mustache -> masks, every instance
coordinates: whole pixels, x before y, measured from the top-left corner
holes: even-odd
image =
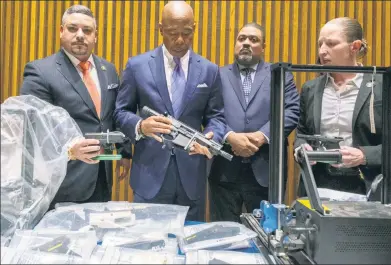
[[[80,45],[87,46],[87,44],[83,42],[72,42],[72,45]]]
[[[242,48],[240,51],[240,53],[244,51],[247,51],[252,53],[252,49],[250,48]]]

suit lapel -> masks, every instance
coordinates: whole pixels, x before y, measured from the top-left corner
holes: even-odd
[[[266,76],[270,74],[270,68],[267,64],[266,66],[262,60],[258,65],[257,68],[256,74],[255,74],[253,83],[252,84],[251,91],[249,97],[248,105],[250,105],[251,102],[254,97],[262,85],[266,77]]]
[[[319,80],[317,84],[314,88],[314,90],[313,111],[315,133],[320,135],[320,128],[321,116],[322,104],[323,94],[327,79],[327,75],[323,75]]]
[[[101,93],[101,111],[100,116],[102,120],[104,118],[105,110],[107,106],[107,88],[108,86],[107,73],[104,67],[102,67],[103,65],[101,61],[97,56],[93,55],[94,60],[98,77],[100,83]]]
[[[166,78],[164,62],[163,55],[163,51],[162,46],[161,46],[156,49],[155,50],[151,56],[152,57],[150,61],[149,62],[150,69],[152,73],[152,75],[155,81],[156,87],[165,105],[168,112],[171,116],[174,116],[174,114],[171,101],[169,96]]]
[[[96,111],[95,106],[87,89],[79,74],[74,66],[66,54],[62,50],[56,54],[57,56],[56,60],[57,64],[57,69],[64,77],[73,87],[83,100],[88,107],[90,108],[97,118],[99,118]]]
[[[180,106],[180,109],[178,113],[178,117],[180,117],[189,104],[188,104],[197,86],[201,72],[200,59],[196,56],[192,50],[190,52],[189,64],[187,80],[185,89],[184,94],[182,98],[182,102]]]
[[[238,67],[236,63],[232,64],[231,64],[229,68],[230,72],[228,76],[233,89],[235,92],[236,96],[237,96],[242,107],[244,111],[246,110],[247,106],[247,105],[245,101],[242,85],[240,73]]]
[[[366,84],[372,81],[371,79],[371,75],[367,74],[364,74],[362,83],[361,84],[357,97],[356,102],[354,108],[352,122],[352,128],[354,128],[358,115],[360,112],[364,104],[371,92],[371,87],[367,87]],[[374,84],[375,86],[376,84],[376,80]]]

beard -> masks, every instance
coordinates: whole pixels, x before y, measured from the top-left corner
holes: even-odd
[[[254,60],[252,55],[247,55],[248,54],[244,55],[237,55],[236,57],[236,61],[240,64],[244,66],[254,65],[252,64],[254,64]]]
[[[258,61],[258,59],[254,57],[252,52],[251,48],[244,48],[240,50],[238,54],[235,55],[235,58],[238,64],[245,66],[248,66],[256,64]]]

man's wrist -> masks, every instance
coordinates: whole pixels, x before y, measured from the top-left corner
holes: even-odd
[[[141,125],[142,125],[143,120],[141,120],[137,123],[136,128],[136,138],[135,140],[137,141],[141,139],[142,137],[143,139],[145,135],[143,134]]]
[[[229,140],[231,136],[232,137],[235,133],[234,131],[231,131],[229,132],[225,135],[224,143],[225,142],[229,144],[231,144]]]
[[[142,129],[142,124],[143,120],[140,120],[139,124],[138,125],[138,131],[139,135],[144,136]]]

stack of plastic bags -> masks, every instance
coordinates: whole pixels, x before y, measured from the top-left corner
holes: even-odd
[[[52,229],[64,231],[88,231],[92,230],[96,231],[99,240],[102,240],[106,233],[110,231],[117,231],[126,230],[137,231],[137,233],[146,233],[157,232],[165,234],[172,234],[176,236],[182,236],[184,233],[184,224],[187,213],[189,207],[185,206],[156,204],[148,204],[110,201],[106,203],[67,204],[57,204],[55,210],[48,212],[35,228],[37,230],[42,230]]]
[[[58,190],[66,174],[68,159],[67,153],[68,145],[77,138],[82,137],[81,131],[75,122],[63,108],[54,106],[33,96],[9,97],[1,106],[1,237],[11,237],[16,229],[31,229],[38,223],[48,209],[51,202]]]

